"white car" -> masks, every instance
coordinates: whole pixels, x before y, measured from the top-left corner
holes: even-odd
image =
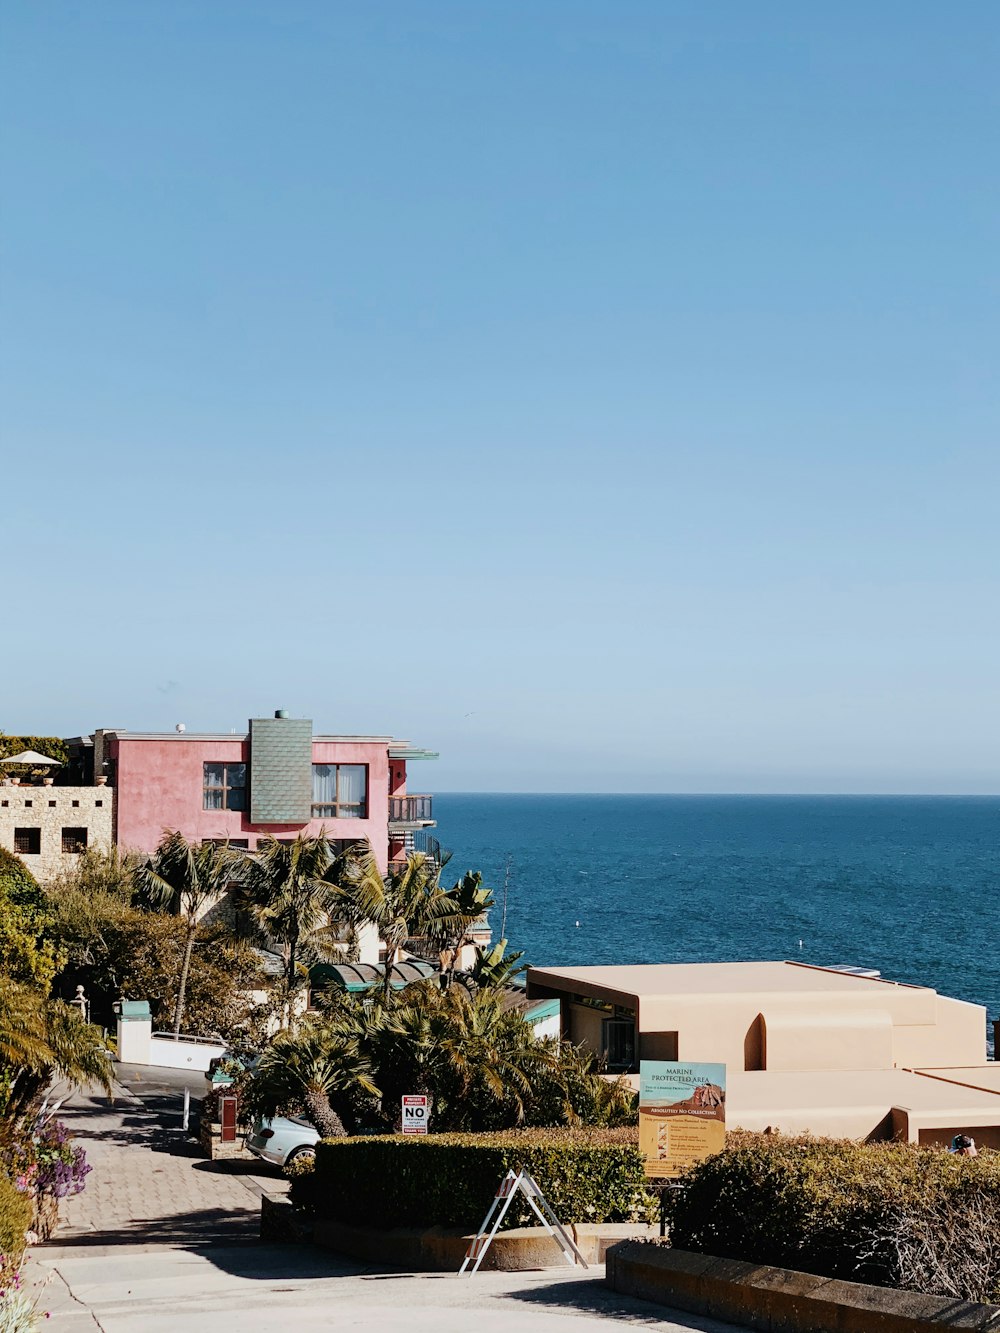
[[[281,1167],[288,1165],[292,1161],[315,1157],[315,1145],[322,1137],[311,1124],[298,1118],[277,1116],[270,1119],[259,1119],[247,1134],[244,1145],[250,1152],[259,1158]]]

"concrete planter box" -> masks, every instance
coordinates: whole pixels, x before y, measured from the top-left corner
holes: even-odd
[[[328,1219],[314,1219],[312,1233],[313,1243],[367,1263],[416,1271],[458,1271],[475,1233],[436,1227],[424,1229],[375,1229],[353,1226]],[[555,1240],[540,1226],[499,1232],[492,1243],[480,1268],[507,1271],[566,1266],[566,1262]],[[589,1265],[603,1263],[607,1249],[627,1237],[640,1237],[654,1234],[654,1228],[630,1224],[580,1224],[566,1227]],[[266,1214],[268,1227],[280,1226],[272,1201],[265,1201],[262,1211],[262,1228]]]
[[[662,1305],[772,1333],[931,1333],[945,1329],[1000,1333],[1000,1307],[854,1283],[626,1240],[608,1250],[606,1283],[617,1292]]]

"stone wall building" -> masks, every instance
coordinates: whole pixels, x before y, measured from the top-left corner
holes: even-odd
[[[115,790],[104,784],[86,786],[26,785],[9,779],[0,784],[0,845],[18,855],[39,882],[50,882],[63,871],[75,866],[81,854],[89,847],[110,848],[113,844]]]

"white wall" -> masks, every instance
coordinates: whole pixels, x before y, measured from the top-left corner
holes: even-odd
[[[157,1035],[151,1038],[149,1064],[153,1066],[193,1070],[207,1072],[212,1059],[225,1053],[226,1047],[220,1043],[209,1043],[202,1041],[186,1041],[182,1038],[177,1040]]]

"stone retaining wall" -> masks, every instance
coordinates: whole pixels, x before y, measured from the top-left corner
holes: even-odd
[[[626,1240],[607,1251],[606,1281],[615,1291],[659,1304],[773,1333],[934,1333],[945,1329],[1000,1333],[1000,1307],[978,1304],[843,1281]]]

